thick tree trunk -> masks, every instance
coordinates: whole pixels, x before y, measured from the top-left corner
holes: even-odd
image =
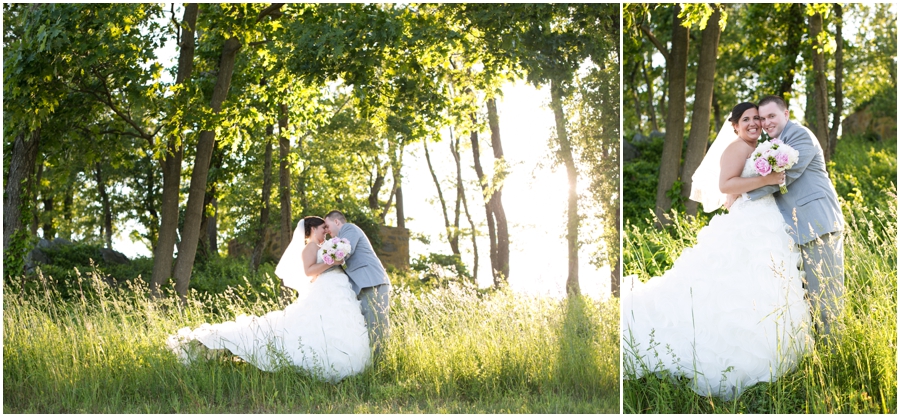
[[[191,180],[180,249],[174,272],[177,293],[184,299],[188,289],[200,234],[200,226],[206,189],[206,185],[210,162],[215,145],[215,130],[205,130],[200,132]],[[222,50],[218,71],[217,80],[213,90],[210,106],[215,113],[219,113],[226,98],[231,82],[236,57],[241,45],[237,38],[232,37],[225,41]]]
[[[830,156],[828,128],[827,121],[828,106],[827,89],[827,78],[825,72],[825,59],[823,46],[818,40],[818,35],[823,29],[823,18],[820,13],[816,13],[809,17],[809,33],[810,37],[813,41],[813,64],[815,80],[814,81],[814,109],[816,117],[816,123],[814,132],[827,158]]]
[[[3,219],[3,239],[4,255],[6,256],[9,249],[11,237],[18,231],[24,227],[22,208],[24,199],[29,197],[23,194],[24,184],[33,175],[40,142],[40,130],[37,129],[27,134],[23,133],[18,134],[14,141],[12,154],[10,158],[10,166],[4,196]],[[20,271],[3,271],[7,275],[18,273]]]
[[[271,139],[275,129],[272,125],[268,125],[266,129],[266,143],[264,161],[262,199],[262,205],[260,213],[260,221],[257,230],[257,237],[255,246],[251,256],[251,267],[254,271],[258,270],[263,255],[270,213],[270,205],[272,182],[273,147]]]
[[[433,181],[436,187],[438,197],[445,225],[445,231],[447,235],[447,239],[453,254],[458,256],[460,255],[458,233],[458,224],[456,228],[451,228],[450,220],[446,203],[440,183],[433,166],[427,144],[428,141],[426,137],[423,141],[423,147],[426,159],[427,165]]]
[[[151,291],[154,296],[158,296],[158,289],[171,277],[172,269],[174,248],[177,240],[179,213],[178,208],[184,146],[178,143],[180,138],[170,137],[167,141],[167,149],[161,161],[163,177],[162,204],[160,208],[160,224],[158,241],[154,253],[154,260],[151,281]],[[199,12],[197,3],[189,3],[185,5],[180,43],[179,63],[176,78],[176,84],[181,84],[190,78],[193,68],[193,64],[196,21]]]
[[[578,234],[579,218],[578,213],[577,174],[570,142],[567,135],[566,118],[562,105],[563,95],[561,87],[554,79],[550,85],[551,104],[555,117],[557,140],[560,146],[560,154],[566,167],[568,182],[567,236],[568,250],[568,275],[566,283],[567,294],[572,295],[580,294],[578,255]]]
[[[681,194],[685,201],[686,214],[693,216],[697,215],[698,202],[689,199],[692,183],[692,176],[704,157],[709,141],[710,133],[710,113],[715,81],[716,61],[720,32],[719,22],[721,13],[717,6],[714,6],[714,11],[702,33],[699,60],[697,69],[695,93],[691,123],[691,130],[689,135],[684,163],[681,174],[682,184]]]
[[[290,147],[290,143],[287,136],[288,122],[288,115],[286,103],[279,106],[279,117],[278,121],[279,127],[279,197],[281,216],[279,228],[280,244],[280,249],[276,256],[280,257],[291,241],[293,229],[291,199],[290,167],[289,163]]]
[[[676,5],[673,10],[672,37],[672,48],[667,68],[669,79],[669,98],[665,137],[660,164],[660,170],[656,198],[656,216],[661,225],[667,225],[669,221],[666,216],[672,206],[672,199],[667,195],[677,180],[680,166],[684,139],[686,95],[686,80],[688,49],[688,29],[681,25],[682,21],[678,16],[681,10],[680,6]]]
[[[797,56],[801,53],[802,41],[802,31],[801,29],[804,24],[804,13],[803,9],[805,6],[799,3],[795,3],[790,6],[788,18],[790,22],[787,26],[793,28],[786,35],[787,38],[785,47],[783,50],[785,54],[784,60],[788,64],[785,70],[779,90],[779,95],[787,100],[793,93],[793,85],[797,67]]]
[[[836,28],[835,35],[836,42],[835,59],[835,79],[834,83],[835,95],[835,107],[833,112],[831,129],[829,133],[829,159],[834,155],[838,133],[838,128],[840,127],[843,108],[843,93],[842,89],[843,75],[843,46],[842,27],[843,21],[841,4],[837,3],[833,5],[835,16],[835,24]]]
[[[493,209],[488,192],[488,183],[480,162],[480,154],[478,132],[473,130],[470,135],[470,139],[472,146],[474,163],[474,167],[477,175],[482,193],[484,204],[489,235],[489,246],[492,278],[494,287],[499,287],[501,283],[498,275],[499,269],[497,254],[497,248],[496,227],[492,208]],[[475,117],[473,114],[472,118],[474,122]]]
[[[102,172],[101,164],[99,162],[95,164],[95,179],[102,208],[103,216],[103,222],[102,229],[106,248],[112,249],[112,218],[110,200],[106,188],[106,182]]]
[[[491,135],[492,150],[494,154],[495,166],[499,166],[503,167],[503,171],[495,174],[495,182],[493,186],[494,191],[490,201],[492,205],[492,212],[495,218],[495,222],[497,233],[497,252],[498,270],[500,274],[500,279],[505,282],[509,279],[509,235],[506,215],[502,202],[502,195],[503,181],[507,174],[500,134],[499,119],[495,99],[487,99],[488,118]]]
[[[144,207],[150,217],[150,222],[148,226],[148,237],[151,244],[151,251],[155,253],[158,238],[159,228],[159,214],[156,205],[157,200],[156,189],[156,179],[154,174],[156,170],[151,156],[146,157],[147,162],[146,181],[147,188],[145,192]]]

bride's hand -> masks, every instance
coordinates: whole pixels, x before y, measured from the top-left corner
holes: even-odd
[[[312,277],[312,280],[311,278],[310,283],[314,283],[317,280],[318,276],[317,274],[316,276]]]
[[[730,211],[730,209],[733,204],[741,195],[735,194],[728,194],[726,198],[726,202],[724,203],[724,207],[728,210]]]
[[[786,176],[784,172],[773,172],[769,175],[764,177],[767,185],[777,185],[784,184]]]
[[[334,260],[333,265],[334,266],[339,266],[344,264],[344,259],[339,259],[341,260]]]

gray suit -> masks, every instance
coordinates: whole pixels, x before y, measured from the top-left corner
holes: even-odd
[[[338,237],[347,239],[351,246],[351,254],[345,259],[346,271],[352,287],[361,303],[361,311],[366,321],[370,344],[374,349],[374,353],[376,358],[380,355],[384,340],[389,336],[390,326],[389,318],[390,306],[390,282],[385,270],[371,245],[370,241],[359,227],[350,223],[345,223],[340,229]]]
[[[804,283],[807,288],[810,299],[818,311],[816,324],[821,334],[829,334],[832,320],[842,311],[844,289],[843,256],[843,232],[844,222],[836,192],[828,176],[823,151],[814,134],[805,127],[788,121],[779,139],[799,152],[799,160],[792,168],[786,171],[787,194],[781,194],[777,185],[768,185],[746,193],[751,200],[774,193],[774,197],[785,221],[791,229],[792,237],[801,249],[805,275]]]

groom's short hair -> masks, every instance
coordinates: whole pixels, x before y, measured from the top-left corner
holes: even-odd
[[[773,95],[769,95],[764,97],[759,101],[758,106],[761,107],[766,104],[772,103],[772,102],[776,103],[781,110],[787,110],[788,108],[787,104],[783,98],[779,96]]]
[[[325,217],[326,218],[334,220],[338,220],[343,223],[347,223],[347,221],[345,217],[341,211],[337,210],[332,210],[332,211],[328,213]]]

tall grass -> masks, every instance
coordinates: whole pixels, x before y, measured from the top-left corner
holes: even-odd
[[[849,138],[841,141],[829,170],[841,200],[846,222],[844,237],[845,265],[845,305],[836,330],[837,342],[832,346],[819,345],[804,358],[797,370],[772,383],[761,383],[747,390],[733,402],[695,395],[685,381],[655,376],[625,380],[623,384],[623,406],[626,413],[656,412],[676,413],[897,413],[897,248],[896,143],[872,143],[859,138]],[[663,231],[654,230],[649,220],[641,225],[630,224],[623,239],[624,274],[638,274],[644,279],[662,274],[685,248],[693,245],[697,233],[706,221],[676,217],[673,228]]]
[[[116,290],[103,285],[99,271],[77,274],[82,287],[91,289],[65,301],[51,285],[40,285],[40,291],[24,291],[15,279],[4,288],[3,342],[3,412],[20,413],[174,413],[299,412],[310,413],[389,412],[397,413],[428,412],[569,412],[609,413],[618,411],[618,308],[616,300],[604,302],[578,297],[562,300],[526,297],[508,292],[482,293],[460,285],[418,294],[396,288],[392,300],[392,333],[381,361],[363,373],[336,384],[324,383],[302,372],[286,369],[268,373],[229,357],[183,366],[165,347],[166,337],[181,327],[229,319],[240,313],[259,314],[282,307],[274,291],[247,285],[215,294],[193,293],[186,305],[179,305],[174,298],[149,300],[141,280],[132,280]],[[265,284],[276,289],[274,280]]]

